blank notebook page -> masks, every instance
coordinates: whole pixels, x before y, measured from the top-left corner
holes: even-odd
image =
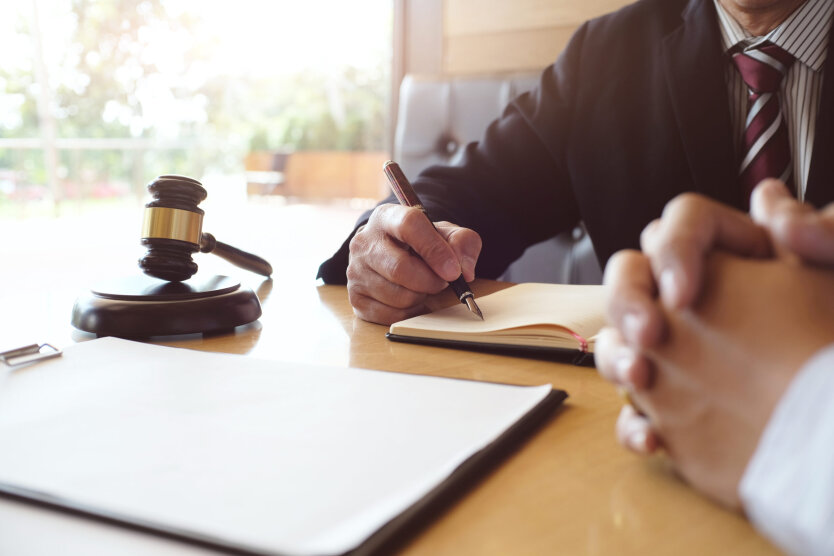
[[[397,327],[425,330],[439,330],[460,333],[485,333],[514,328],[538,325],[548,325],[565,327],[586,338],[594,336],[605,324],[604,295],[602,286],[522,283],[476,299],[484,315],[483,321],[472,316],[465,305],[459,304],[431,313],[418,316],[396,323],[392,328],[393,333]]]
[[[489,444],[550,394],[551,386],[521,387],[363,370],[300,365],[150,345],[104,337],[69,347],[62,357],[8,373],[0,384],[0,480],[1,486],[40,492],[46,497],[141,523],[160,525],[199,538],[257,552],[295,554],[339,554],[352,549],[450,475],[466,459]]]

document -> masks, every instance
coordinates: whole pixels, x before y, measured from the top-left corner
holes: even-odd
[[[550,386],[522,387],[375,371],[302,365],[150,345],[108,337],[69,346],[62,357],[9,372],[0,389],[0,492],[224,547],[262,554],[342,554],[366,545],[448,486],[463,469],[536,419],[545,420],[565,396]]]

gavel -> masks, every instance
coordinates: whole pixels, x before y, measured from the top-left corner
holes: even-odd
[[[204,211],[196,206],[208,196],[200,181],[188,177],[176,175],[161,175],[148,184],[147,188],[154,199],[145,205],[141,244],[147,246],[147,253],[139,261],[139,265],[146,274],[163,280],[175,282],[187,280],[197,272],[198,268],[191,255],[196,252],[213,253],[237,266],[264,276],[271,276],[272,266],[266,260],[216,240],[213,235],[202,231]]]

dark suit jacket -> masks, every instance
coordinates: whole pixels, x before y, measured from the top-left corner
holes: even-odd
[[[666,202],[684,191],[698,192],[740,208],[745,202],[736,180],[738,157],[734,151],[719,25],[712,0],[643,0],[585,24],[578,30],[557,62],[545,70],[536,89],[515,99],[489,127],[481,141],[468,145],[460,166],[427,168],[413,183],[433,218],[475,229],[483,238],[483,250],[477,266],[478,277],[496,277],[529,246],[584,222],[602,266],[618,249],[638,247],[642,227],[659,216]],[[828,55],[806,199],[818,207],[834,199],[834,58]],[[348,256],[347,243],[320,268],[319,275],[328,283],[344,283]]]

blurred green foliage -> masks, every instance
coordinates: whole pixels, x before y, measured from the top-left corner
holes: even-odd
[[[208,172],[240,172],[246,153],[252,150],[383,150],[385,145],[390,62],[382,58],[372,71],[345,66],[333,74],[310,69],[293,75],[271,75],[268,66],[259,74],[232,78],[212,72],[212,59],[216,52],[215,40],[202,27],[198,13],[170,13],[164,0],[72,0],[67,25],[72,29],[56,75],[49,75],[53,86],[51,111],[59,138],[134,138],[154,141],[168,147],[143,153],[124,151],[61,151],[59,175],[71,197],[75,189],[84,195],[102,183],[131,184],[124,187],[135,190],[137,179],[145,181],[160,173],[181,173],[200,176]],[[0,138],[39,138],[37,95],[34,61],[23,52],[18,67],[0,67],[0,99],[8,117],[0,117]],[[43,151],[0,149],[0,200],[10,192],[9,180],[22,186],[46,183]],[[162,35],[179,37],[180,52],[171,52],[163,70],[153,56],[154,38]],[[32,37],[31,11],[20,9],[17,30],[21,36]]]

